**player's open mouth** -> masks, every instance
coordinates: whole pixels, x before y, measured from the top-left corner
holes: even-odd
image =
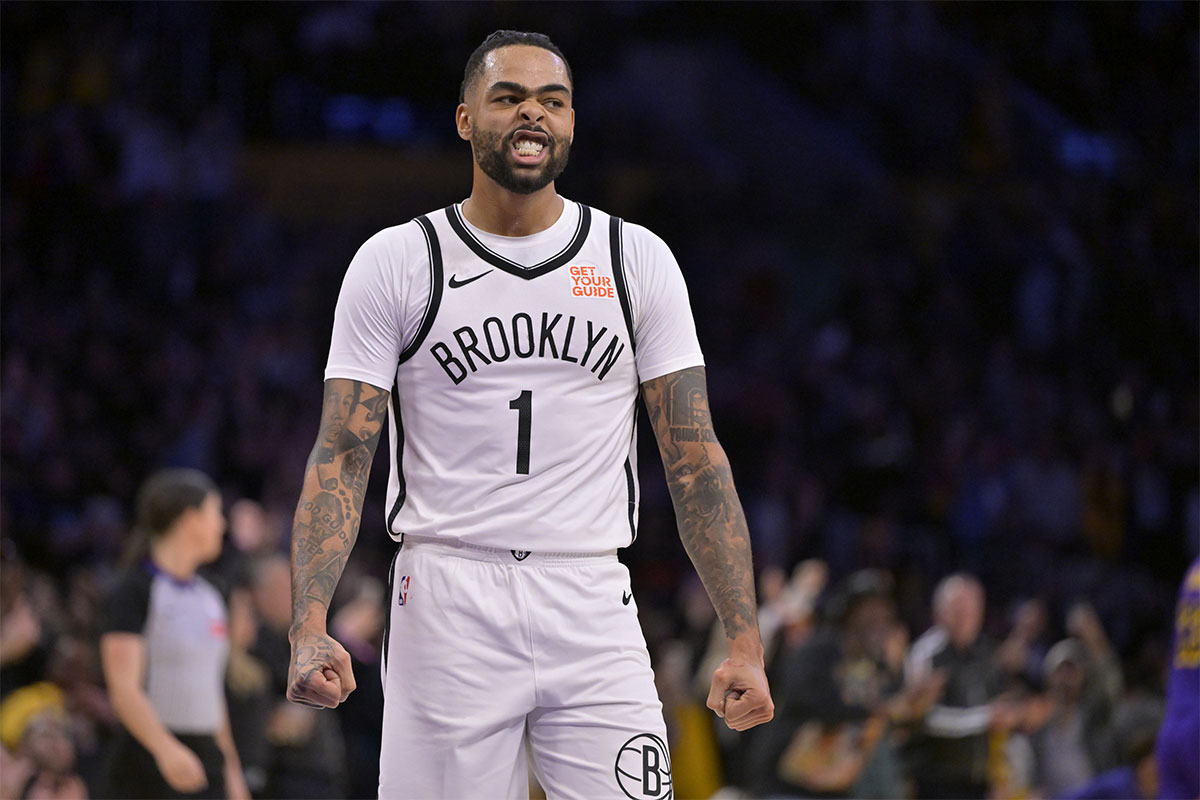
[[[512,137],[512,146],[515,157],[519,163],[532,165],[540,163],[543,159],[548,148],[548,138],[545,134],[529,131],[519,131]]]

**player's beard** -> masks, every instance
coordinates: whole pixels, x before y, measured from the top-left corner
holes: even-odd
[[[570,145],[569,140],[550,137],[546,145],[550,152],[542,163],[535,167],[519,167],[513,164],[509,157],[513,139],[518,131],[503,137],[499,134],[476,129],[472,138],[473,150],[476,161],[485,174],[506,190],[519,194],[531,194],[543,188],[555,180],[564,170],[568,161]]]

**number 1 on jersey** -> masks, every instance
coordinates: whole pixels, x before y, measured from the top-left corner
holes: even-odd
[[[509,409],[518,411],[518,427],[516,465],[516,473],[529,475],[530,440],[531,434],[532,390],[523,390],[518,397],[509,402]]]

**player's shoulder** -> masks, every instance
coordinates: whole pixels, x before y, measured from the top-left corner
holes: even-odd
[[[606,224],[611,220],[615,220],[619,223],[621,236],[627,248],[631,245],[636,246],[660,246],[665,248],[666,244],[664,240],[644,225],[608,213],[590,206],[593,216],[599,222]]]
[[[663,238],[645,226],[638,223],[624,221],[622,225],[623,231],[623,236],[628,243],[643,248],[663,249],[669,252],[669,247]]]
[[[378,272],[395,274],[411,269],[426,269],[430,258],[431,243],[426,229],[415,218],[406,222],[381,229],[365,240],[354,255],[351,269],[353,273],[357,264],[359,270],[365,269],[370,273]]]
[[[608,220],[619,220],[617,238],[626,268],[636,274],[675,264],[674,255],[664,239],[645,226],[592,208],[596,222],[608,227]]]
[[[406,222],[386,227],[378,231],[366,239],[360,247],[360,252],[366,251],[374,253],[383,252],[404,252],[417,246],[422,250],[425,250],[426,235],[417,217]]]

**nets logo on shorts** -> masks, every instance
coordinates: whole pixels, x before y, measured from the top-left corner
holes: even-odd
[[[672,782],[669,751],[662,739],[657,735],[646,733],[637,735],[626,742],[618,752],[615,767],[616,780],[625,795],[634,800],[670,800],[673,796]]]
[[[399,579],[398,588],[398,606],[405,606],[407,602],[407,595],[410,583],[410,576],[405,575]]]

